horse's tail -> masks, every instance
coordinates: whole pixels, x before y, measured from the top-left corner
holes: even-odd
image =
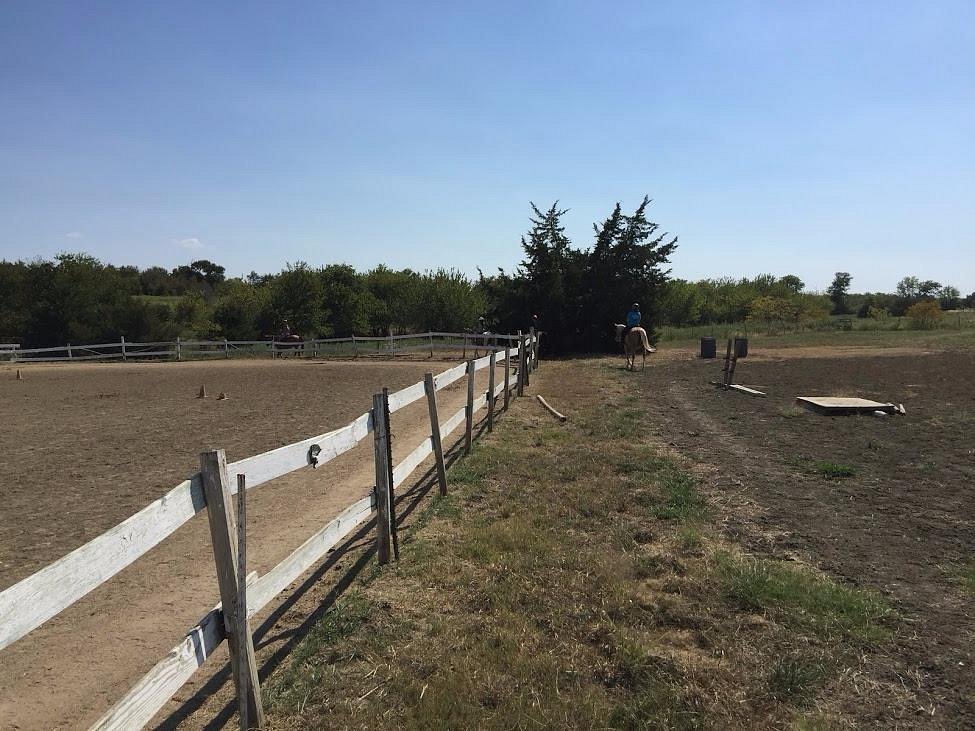
[[[647,334],[645,330],[641,328],[640,330],[640,334],[642,341],[643,348],[645,352],[650,353],[654,352],[654,349],[650,345]]]

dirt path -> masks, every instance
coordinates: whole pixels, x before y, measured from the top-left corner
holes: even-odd
[[[5,427],[1,473],[4,507],[0,523],[0,586],[12,584],[128,516],[193,472],[198,452],[209,445],[224,446],[231,460],[344,425],[369,407],[370,395],[384,385],[396,389],[419,380],[425,370],[444,370],[445,363],[320,363],[273,362],[31,368],[22,382],[0,377],[0,400]],[[23,639],[0,653],[0,728],[40,729],[84,727],[98,717],[180,640],[182,636],[218,599],[206,518],[200,515],[132,566]],[[253,490],[248,503],[249,556],[251,568],[263,573],[346,506],[369,491],[374,480],[370,441],[318,470],[305,469]],[[402,458],[430,431],[425,401],[393,415],[394,459]],[[443,414],[450,415],[464,402],[464,382],[440,394]],[[207,383],[210,399],[194,399],[201,382]],[[219,403],[211,396],[226,390],[231,399]]]
[[[714,469],[710,493],[723,512],[725,532],[754,551],[782,556],[799,555],[848,582],[881,590],[895,601],[904,618],[894,647],[869,668],[869,676],[909,691],[895,699],[878,690],[856,699],[845,699],[848,714],[862,723],[940,728],[975,728],[975,677],[972,673],[975,603],[952,576],[952,568],[975,557],[975,509],[972,497],[975,468],[970,436],[975,425],[975,398],[970,385],[975,375],[975,357],[969,353],[894,354],[886,351],[868,357],[843,354],[836,358],[783,358],[780,351],[739,363],[738,381],[769,391],[765,400],[707,387],[721,365],[678,358],[658,363],[641,376],[660,385],[652,410],[659,425],[658,436],[691,459]],[[795,395],[855,395],[906,404],[906,418],[825,417],[794,409]],[[853,466],[857,475],[847,480],[825,480],[807,467],[815,459]]]

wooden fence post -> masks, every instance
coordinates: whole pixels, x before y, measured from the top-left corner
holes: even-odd
[[[71,342],[67,343],[67,351],[69,360],[73,358]]]
[[[430,331],[429,336],[430,358],[432,359],[434,356],[434,341],[432,331],[431,333]]]
[[[181,362],[181,341],[179,336],[177,336],[176,341],[176,360]]]
[[[463,337],[463,353],[462,357],[465,361],[467,358],[467,346],[468,338],[466,334],[464,334]]]
[[[424,377],[424,385],[428,403],[428,407],[431,425],[431,438],[435,459],[440,495],[447,495],[446,471],[439,423],[438,408],[434,378],[432,373],[426,373]]]
[[[242,474],[237,474],[237,509],[236,513],[237,529],[237,591],[234,615],[235,635],[238,657],[246,657],[248,634],[246,588],[246,477]],[[250,677],[247,667],[242,663],[238,663],[237,686],[240,690],[237,699],[250,697]],[[250,729],[248,702],[238,702],[239,728],[243,731]]]
[[[120,342],[121,346],[121,355],[124,363],[127,359],[125,337],[121,336]]]
[[[383,393],[376,393],[373,398],[373,411],[375,459],[377,522],[377,560],[381,565],[389,562],[391,539],[391,516],[388,453],[388,423],[386,419],[386,402]]]
[[[247,714],[252,726],[264,727],[264,717],[258,673],[249,623],[245,616],[246,636],[238,643],[235,612],[238,582],[237,569],[237,547],[232,537],[236,534],[235,518],[233,513],[225,454],[223,450],[212,450],[200,454],[200,465],[211,535],[211,540],[222,604],[225,629],[228,636],[232,673],[237,686],[241,671],[249,675],[249,687],[242,696],[238,686],[238,701],[247,705]],[[239,644],[245,648],[243,655],[238,652]]]
[[[519,353],[519,358],[517,376],[517,383],[516,392],[518,397],[523,396],[525,381],[525,338],[521,330],[518,331]]]
[[[225,358],[228,359],[230,358],[229,344],[227,338],[223,338],[225,355]]]
[[[466,418],[465,441],[465,455],[469,454],[472,446],[473,426],[473,412],[475,365],[473,360],[468,360],[467,365],[467,375],[468,379],[467,386]]]
[[[495,386],[496,378],[495,374],[496,364],[496,352],[492,347],[489,358],[488,390],[487,401],[488,416],[487,427],[489,433],[493,432],[494,420],[495,398]]]
[[[352,340],[354,352],[354,358],[357,359],[358,357],[358,347],[355,335],[353,333],[352,338]]]
[[[506,413],[508,409],[510,401],[510,339],[506,343],[504,359],[505,361],[504,386],[504,409]]]

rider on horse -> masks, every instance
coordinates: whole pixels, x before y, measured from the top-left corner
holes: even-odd
[[[642,317],[640,309],[639,303],[634,302],[630,310],[626,316],[626,324],[621,338],[625,341],[626,336],[632,328],[640,326]]]

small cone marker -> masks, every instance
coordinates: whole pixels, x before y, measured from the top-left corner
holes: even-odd
[[[201,385],[199,393],[197,398],[202,399],[207,398],[207,394],[206,392],[205,385]]]
[[[16,380],[23,380],[23,377],[20,369],[17,369],[16,374]]]
[[[218,396],[218,400],[226,400],[228,399],[227,395],[223,392],[220,392]]]

